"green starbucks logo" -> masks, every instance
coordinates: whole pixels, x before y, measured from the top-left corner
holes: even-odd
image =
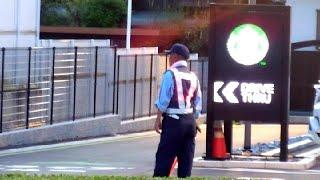
[[[248,66],[253,65],[258,63],[264,59],[269,49],[269,41],[267,36],[263,29],[253,24],[242,24],[233,29],[231,33],[227,42],[227,48],[230,55],[234,60],[240,64]]]

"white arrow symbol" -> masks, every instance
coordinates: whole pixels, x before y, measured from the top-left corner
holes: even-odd
[[[221,97],[218,93],[218,91],[224,84],[224,82],[220,81],[216,81],[218,82],[214,82],[214,102],[221,103],[223,103],[223,99]]]
[[[234,90],[239,86],[239,82],[229,82],[226,86],[222,91],[222,93],[225,97],[230,103],[235,103],[233,104],[239,103],[238,99],[237,98],[234,94]]]

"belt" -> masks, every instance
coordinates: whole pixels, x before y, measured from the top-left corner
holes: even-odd
[[[174,119],[178,119],[177,120],[181,118],[176,114],[168,114],[166,115]]]
[[[172,114],[164,113],[164,115],[170,117],[174,119],[179,120],[181,115],[187,115],[185,114]],[[188,114],[190,114],[189,112]]]
[[[193,109],[192,108],[186,109],[180,109],[168,108],[166,111],[167,114],[188,114],[193,113]]]

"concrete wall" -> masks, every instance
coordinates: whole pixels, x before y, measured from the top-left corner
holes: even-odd
[[[81,119],[74,121],[70,121],[52,125],[37,128],[20,130],[19,131],[0,133],[0,148],[4,149],[14,147],[35,145],[36,144],[44,144],[56,142],[68,141],[73,140],[77,140],[85,138],[104,136],[112,136],[117,134],[120,128],[120,117],[116,115],[106,115],[93,118]]]
[[[1,0],[0,13],[0,47],[22,47],[37,46],[37,42],[39,38],[40,13],[40,4],[41,0]]]
[[[158,47],[143,47],[139,48],[132,48],[128,50],[129,49],[123,48],[119,48],[117,51],[117,55],[132,55],[139,54],[137,55],[148,54],[158,54]]]
[[[110,40],[108,39],[103,40],[87,39],[82,39],[78,40],[72,39],[51,39],[47,40],[40,40],[39,42],[39,46],[42,47],[75,47],[73,46],[82,47],[90,47],[99,46],[110,47]]]
[[[291,42],[297,42],[311,40],[315,40],[316,38],[317,15],[316,10],[320,8],[320,1],[318,0],[287,0],[287,5],[290,5],[292,9],[291,8],[292,13],[291,22]]]

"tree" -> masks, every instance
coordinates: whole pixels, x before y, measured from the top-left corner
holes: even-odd
[[[115,27],[120,25],[124,20],[126,16],[126,0],[42,0],[41,15],[41,25],[56,26],[67,26],[90,27]]]
[[[71,24],[72,23],[72,19],[69,15],[69,13],[66,8],[64,2],[64,0],[42,0],[41,9],[41,17],[40,22],[41,20],[41,25],[53,26],[57,26],[59,25],[63,26],[67,25],[67,26]]]
[[[184,34],[181,38],[180,41],[188,46],[192,52],[196,52],[201,56],[208,56],[208,51],[209,27],[207,26],[198,26],[200,27],[196,27],[185,30]]]
[[[86,9],[84,15],[85,26],[92,27],[114,27],[120,25],[121,22],[125,19],[126,15],[126,8],[127,8],[125,0],[89,0],[86,4]]]

